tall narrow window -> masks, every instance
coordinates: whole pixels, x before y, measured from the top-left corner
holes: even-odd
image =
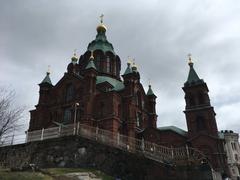
[[[116,60],[115,61],[114,59],[112,68],[113,74],[114,75],[116,75]]]
[[[191,95],[189,95],[189,105],[191,106],[195,106],[195,100],[193,96]]]
[[[205,103],[204,96],[202,93],[199,93],[198,96],[199,105],[203,105]]]
[[[99,110],[100,114],[100,117],[103,117],[104,115],[104,106],[105,106],[103,102],[101,102],[100,105],[100,112]]]
[[[96,57],[96,64],[97,68],[96,66],[97,70],[101,71],[100,64],[100,56],[98,54]]]
[[[106,61],[106,72],[109,73],[110,73],[110,58],[111,57],[107,56]]]
[[[142,103],[141,94],[138,90],[137,97],[137,101],[138,103],[137,104],[140,109],[142,109]]]
[[[69,123],[70,122],[72,117],[71,118],[72,113],[71,115],[71,109],[67,108],[69,109],[65,109],[64,112],[64,116],[63,123]]]
[[[205,130],[206,126],[205,128],[205,121],[204,117],[200,116],[198,116],[196,120],[196,122],[197,130],[200,131]]]
[[[140,125],[139,113],[136,113],[136,126],[139,127]]]
[[[67,86],[66,89],[66,101],[71,101],[74,97],[74,92],[75,94],[74,89],[74,88],[72,84],[71,84]]]

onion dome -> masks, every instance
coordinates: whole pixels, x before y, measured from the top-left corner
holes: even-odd
[[[107,29],[105,25],[103,23],[103,15],[100,15],[101,19],[100,24],[97,26],[96,31],[97,29],[97,34],[95,40],[93,40],[93,41],[89,43],[88,48],[87,46],[88,51],[92,51],[99,50],[103,51],[104,53],[108,52],[108,51],[113,53],[115,55],[114,49],[112,44],[109,42],[108,41],[106,36],[105,33]]]
[[[135,72],[139,72],[137,70],[137,66],[135,62],[133,62],[132,67],[132,71]]]
[[[73,57],[71,59],[72,63],[75,64],[77,63],[78,59],[77,54],[76,56],[76,51],[75,49]]]

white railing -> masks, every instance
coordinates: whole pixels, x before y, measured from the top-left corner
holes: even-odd
[[[78,123],[75,127],[74,124],[72,124],[56,127],[39,130],[28,132],[27,135],[26,142],[38,141],[72,135],[76,135],[99,142],[100,143],[115,147],[122,150],[134,153],[139,153],[150,159],[152,159],[159,162],[172,164],[175,163],[185,163],[189,161],[196,162],[200,162],[205,159],[205,156],[199,151],[195,149],[188,147],[175,148],[171,148],[163,146],[150,142],[146,141],[123,135],[114,133],[110,131],[104,130],[99,128]]]

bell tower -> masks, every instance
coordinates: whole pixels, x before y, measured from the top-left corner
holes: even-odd
[[[186,107],[184,112],[186,117],[189,138],[190,138],[194,137],[200,133],[208,134],[209,135],[216,137],[218,137],[218,131],[216,122],[214,109],[211,105],[208,93],[209,91],[207,85],[204,81],[204,80],[199,78],[199,77],[194,69],[192,60],[190,54],[189,56],[189,61],[188,63],[190,68],[187,81],[184,83],[184,87],[182,88],[185,94]]]

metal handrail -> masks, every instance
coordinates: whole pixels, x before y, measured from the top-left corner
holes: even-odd
[[[183,163],[190,161],[194,162],[195,161],[200,162],[204,159],[206,159],[203,153],[193,148],[187,147],[175,148],[171,148],[156,144],[148,141],[142,140],[132,137],[127,136],[110,131],[87,125],[78,123],[75,128],[73,124],[56,127],[33,131],[28,132],[27,135],[26,142],[38,141],[42,140],[55,138],[72,135],[76,135],[102,143],[111,146],[115,147],[122,150],[127,151],[134,153],[139,153],[150,159],[152,159],[159,162],[171,164],[180,162]]]

